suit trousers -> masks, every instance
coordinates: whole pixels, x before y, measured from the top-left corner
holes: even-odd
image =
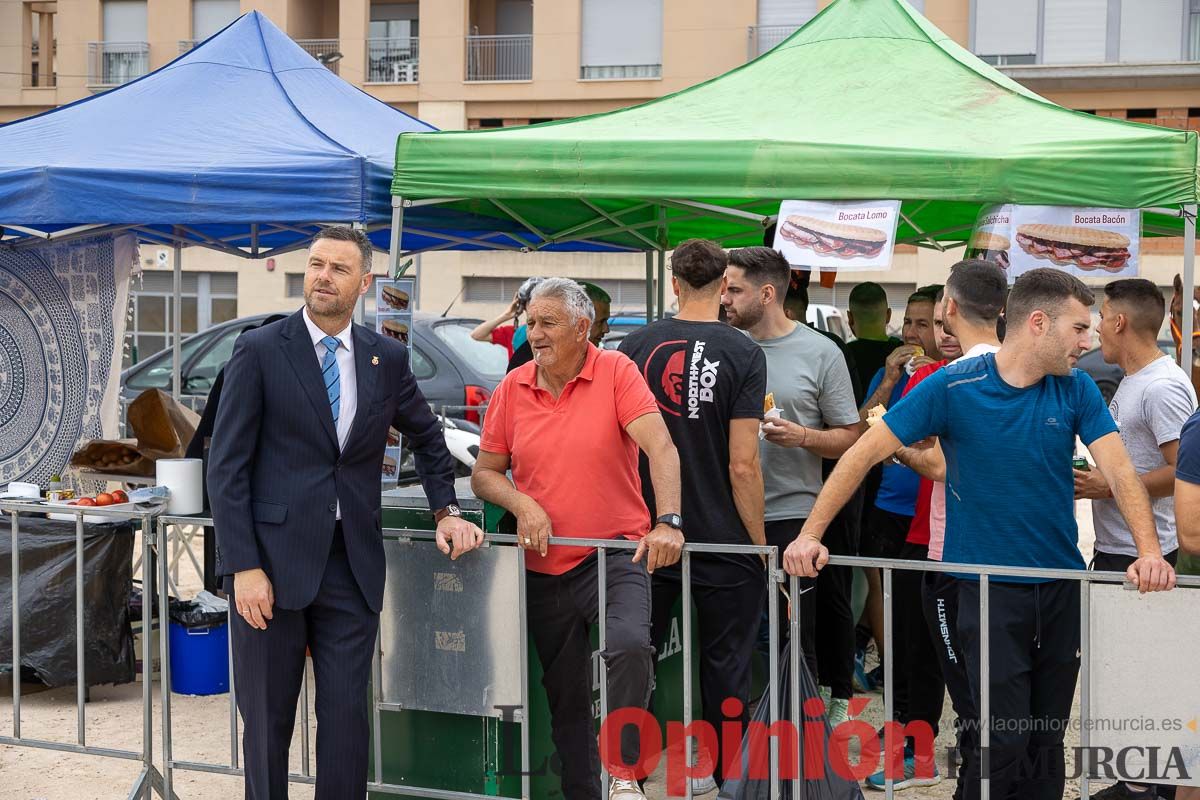
[[[365,797],[368,765],[369,723],[368,685],[380,616],[369,608],[350,567],[339,521],[318,592],[311,604],[301,610],[275,609],[265,631],[254,629],[235,612],[231,629],[237,702],[244,724],[245,797],[249,800],[281,800],[288,797],[288,757],[308,647],[312,656],[315,681],[317,800],[338,800]]]
[[[561,780],[563,796],[569,800],[599,800],[601,796],[599,756],[593,714],[591,625],[598,623],[598,557],[594,554],[567,572],[556,576],[528,571],[526,589],[528,627],[544,672],[542,680],[550,707],[552,738],[562,767]],[[606,646],[600,654],[607,667],[609,713],[622,708],[648,709],[653,680],[653,647],[651,641],[651,582],[643,561],[633,564],[631,550],[611,551],[606,560]],[[621,756],[627,765],[636,763],[640,754],[638,729],[627,725],[621,736]]]

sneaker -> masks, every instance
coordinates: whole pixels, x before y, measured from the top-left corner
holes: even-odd
[[[636,781],[614,777],[611,779],[609,791],[609,800],[646,800],[645,795]]]
[[[832,697],[832,691],[830,686],[818,686],[818,695],[825,707],[828,708]]]
[[[1134,789],[1124,782],[1118,782],[1091,795],[1091,800],[1157,800],[1158,796],[1156,789],[1152,786],[1139,789]]]
[[[827,714],[830,726],[834,728],[850,719],[849,710],[849,701],[846,699],[835,698],[830,700],[827,706],[828,710]]]
[[[904,778],[893,782],[893,788],[897,791],[913,787],[932,786],[941,782],[942,778],[937,770],[936,764],[933,768],[933,774],[929,777],[916,777],[915,759],[907,755],[904,760]],[[868,778],[866,782],[867,787],[874,790],[886,791],[886,776],[884,770],[880,770]]]
[[[717,785],[712,775],[703,777],[693,777],[691,780],[692,796],[698,796],[710,793],[717,789]]]

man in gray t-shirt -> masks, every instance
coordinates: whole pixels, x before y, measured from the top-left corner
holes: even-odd
[[[1111,282],[1106,288],[1098,332],[1105,362],[1118,364],[1126,374],[1109,406],[1125,447],[1150,496],[1162,553],[1173,565],[1177,543],[1173,498],[1176,458],[1181,428],[1196,407],[1196,395],[1186,373],[1158,349],[1156,340],[1164,315],[1164,296],[1150,280],[1130,279]],[[1130,532],[1102,475],[1097,471],[1075,472],[1076,498],[1091,499],[1096,538],[1094,567],[1098,570],[1123,572],[1137,558],[1137,550]]]
[[[779,413],[766,409],[760,453],[765,489],[766,542],[783,550],[798,534],[822,486],[821,458],[839,458],[859,437],[859,418],[848,368],[837,346],[820,334],[788,318],[783,305],[792,272],[783,256],[769,247],[750,247],[731,251],[722,301],[730,324],[748,333],[765,351],[767,366],[767,391]],[[809,668],[821,684],[829,684],[829,676],[818,676],[815,632],[819,613],[822,626],[853,628],[849,581],[836,581],[837,570],[830,570],[830,577],[816,586],[816,602],[800,603],[803,646]],[[846,652],[829,655],[853,661],[853,638],[848,634]],[[831,715],[845,714],[847,698],[837,698]]]

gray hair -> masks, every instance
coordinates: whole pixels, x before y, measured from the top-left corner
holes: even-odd
[[[530,301],[544,298],[560,300],[565,306],[570,316],[572,323],[576,322],[581,318],[586,318],[591,325],[595,318],[595,309],[583,286],[571,279],[558,277],[551,277],[543,280],[534,287],[530,297]]]
[[[313,238],[313,242],[323,239],[351,242],[357,246],[360,252],[362,273],[371,272],[373,247],[365,232],[348,226],[329,226],[321,229]]]

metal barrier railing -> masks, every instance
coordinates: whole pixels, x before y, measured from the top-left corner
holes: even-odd
[[[156,531],[151,513],[131,515],[141,521],[143,577],[143,596],[142,615],[144,653],[142,671],[142,752],[96,746],[87,743],[86,708],[87,690],[85,656],[84,599],[84,514],[124,520],[132,516],[126,511],[112,511],[102,507],[66,508],[55,511],[75,515],[75,567],[76,711],[76,744],[24,737],[21,730],[21,626],[20,603],[20,514],[46,514],[45,505],[0,500],[0,512],[11,516],[12,664],[12,736],[0,736],[0,744],[51,750],[142,762],[142,767],[128,797],[148,797],[151,789],[166,799],[173,796],[164,790],[163,776],[153,762],[152,699],[152,669],[149,654],[152,626],[152,603],[150,598],[151,550],[156,540]],[[167,637],[164,630],[159,636],[165,650]],[[158,559],[164,566],[166,559]]]
[[[130,514],[92,507],[76,510],[76,555],[77,744],[23,738],[20,727],[20,682],[19,519],[22,513],[46,513],[44,505],[0,500],[0,512],[11,515],[13,598],[13,736],[0,736],[0,743],[140,761],[143,766],[130,797],[152,789],[164,797],[173,798],[172,775],[175,770],[242,776],[238,752],[238,725],[231,636],[227,654],[230,674],[230,758],[228,764],[174,760],[171,712],[169,635],[159,634],[163,770],[155,768],[152,750],[152,699],[147,658],[143,658],[143,752],[99,747],[86,742],[85,710],[86,682],[83,666],[83,514],[129,518]],[[842,556],[831,556],[829,566],[875,568],[884,571],[884,650],[889,653],[893,640],[892,580],[894,570],[980,575],[980,708],[979,731],[981,752],[987,752],[991,720],[989,674],[989,579],[1017,577],[1080,581],[1084,588],[1093,583],[1124,583],[1123,573],[985,566]],[[727,553],[765,555],[767,585],[789,584],[794,605],[790,620],[790,718],[795,724],[798,766],[804,764],[799,603],[807,602],[799,592],[799,578],[786,576],[778,566],[778,553],[772,546],[685,544],[681,560],[682,608],[691,609],[691,559],[694,554]],[[382,776],[383,745],[379,691],[382,673],[381,644],[377,636],[372,668],[374,689],[373,706],[374,776],[368,791],[452,800],[482,800],[487,794],[385,783]],[[211,518],[136,514],[142,525],[142,563],[150,566],[152,553],[164,554],[172,525],[212,525]],[[1090,706],[1090,593],[1081,594],[1080,700],[1081,744],[1087,749]],[[769,590],[767,608],[769,627],[768,694],[770,724],[779,722],[779,592]],[[683,724],[691,725],[692,615],[684,612],[682,622]],[[609,551],[631,551],[638,542],[552,537],[551,545],[597,548],[598,574],[605,575]],[[305,670],[301,706],[302,772],[289,774],[289,782],[308,784],[316,782],[309,763],[308,686]],[[530,798],[530,749],[528,719],[521,716],[522,798]],[[780,797],[780,738],[770,735],[770,798]],[[157,560],[157,593],[161,619],[169,604],[168,558]],[[521,614],[521,710],[530,708],[525,663],[529,630]],[[893,719],[893,658],[884,658],[884,719]],[[606,648],[607,583],[602,579],[598,585],[599,647]],[[143,628],[148,638],[151,627],[151,568],[143,568]],[[385,537],[401,541],[430,541],[433,531],[385,529]],[[600,659],[600,719],[608,718],[607,667]],[[487,544],[516,545],[516,535],[487,534]],[[799,773],[791,778],[793,799],[805,797],[805,780]],[[520,551],[520,608],[525,606],[524,550]],[[1081,796],[1089,796],[1089,769],[1080,770]],[[1179,587],[1200,588],[1200,577],[1179,577]],[[986,769],[981,775],[981,798],[989,798],[990,782]],[[885,772],[885,798],[894,797],[894,776]],[[689,743],[685,741],[685,764],[692,767]],[[691,800],[691,783],[685,780],[685,795]]]

